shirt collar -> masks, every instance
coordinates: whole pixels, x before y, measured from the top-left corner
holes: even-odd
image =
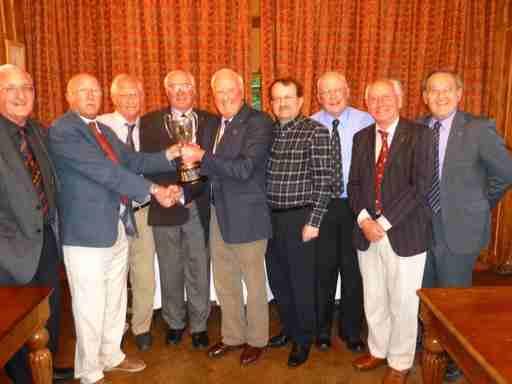
[[[400,119],[399,117],[388,127],[389,128],[385,130],[379,127],[378,123],[376,123],[376,131],[378,135],[378,131],[381,130],[386,131],[388,134],[388,138],[390,139],[393,137]]]
[[[135,121],[135,123],[131,123],[127,121],[125,117],[119,112],[116,109],[113,114],[113,118],[123,125],[128,125],[135,124],[137,127],[139,124],[139,116]]]
[[[454,110],[449,116],[444,119],[439,120],[437,119],[433,116],[431,117],[429,125],[432,128],[436,121],[439,121],[441,124],[442,128],[451,128],[457,110]]]
[[[193,110],[193,108],[189,108],[189,109],[185,111],[181,111],[173,107],[171,107],[171,113],[174,115],[180,116],[184,114],[188,116]]]
[[[340,120],[341,126],[347,126],[349,120],[350,112],[350,107],[346,106],[339,116],[335,117],[328,112],[324,109],[322,111],[323,115],[323,119],[322,120],[326,122],[328,125],[329,130],[332,126],[332,122],[336,119]]]

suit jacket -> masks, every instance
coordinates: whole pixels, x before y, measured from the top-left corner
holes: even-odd
[[[43,243],[43,216],[38,198],[31,180],[31,176],[25,166],[16,143],[10,133],[16,129],[12,123],[0,115],[0,193],[2,197],[0,201],[0,284],[10,284],[14,283],[25,284],[33,278],[38,267]],[[29,125],[27,138],[40,168],[45,189],[49,204],[49,220],[57,235],[56,191],[57,185],[55,172],[47,151],[45,133],[37,122],[29,119],[27,123]],[[55,255],[58,259],[61,255]]]
[[[164,117],[171,112],[170,107],[150,112],[141,117],[139,130],[141,150],[148,152],[153,152],[160,151],[175,143],[175,141],[169,137],[164,125]],[[148,217],[148,221],[150,225],[162,225],[171,226],[182,225],[188,221],[189,217],[189,209],[182,205],[176,205],[169,208],[162,207],[158,202],[152,199]],[[209,195],[206,181],[203,180],[191,186],[185,185],[184,190],[187,202],[195,198],[202,224],[206,234],[207,232],[209,220]],[[215,116],[205,111],[194,109],[198,117],[198,125],[196,141],[202,148],[210,148],[213,144],[214,133],[218,127],[219,119]],[[150,179],[159,184],[165,186],[178,183],[178,176],[176,171],[152,175]],[[180,162],[178,158],[178,167]]]
[[[228,243],[243,243],[270,238],[271,234],[270,212],[267,203],[265,174],[272,138],[273,122],[267,114],[256,110],[244,104],[240,111],[233,117],[216,148],[216,154],[211,153],[216,132],[208,140],[211,145],[203,157],[201,170],[203,174],[207,176],[211,185],[215,202],[215,211],[223,240]]]
[[[503,139],[496,133],[495,122],[484,118],[480,118],[464,112],[457,111],[453,121],[449,136],[444,160],[440,187],[441,197],[441,218],[447,244],[451,251],[457,254],[467,254],[474,258],[488,242],[490,237],[490,209],[495,206],[512,182],[512,156],[505,146]],[[420,120],[427,125],[432,117],[428,116]]]
[[[120,207],[120,196],[125,195],[130,199],[142,201],[147,197],[151,183],[139,175],[141,174],[164,171],[175,167],[175,161],[169,162],[163,152],[149,154],[131,151],[108,126],[97,123],[112,146],[120,161],[120,165],[114,164],[103,152],[87,125],[77,113],[70,110],[53,123],[49,131],[49,149],[56,168],[60,184],[58,199],[58,207],[61,214],[61,228],[63,245],[91,247],[111,247],[117,238]]]
[[[433,161],[431,148],[432,134],[428,127],[400,118],[393,138],[384,172],[381,189],[382,213],[392,226],[387,232],[392,247],[395,253],[401,256],[410,256],[425,252],[429,245],[431,237],[431,211],[427,202],[427,196],[432,180],[432,171]],[[348,187],[348,193],[351,206],[357,216],[364,208],[375,219],[375,193],[374,182],[376,161],[375,146],[376,126],[373,124],[354,135],[352,158]],[[368,250],[369,242],[357,224],[354,229],[354,246],[361,250]]]

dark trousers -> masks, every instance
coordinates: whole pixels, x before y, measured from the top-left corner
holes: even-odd
[[[269,243],[266,260],[267,272],[271,289],[277,303],[284,333],[295,342],[304,346],[310,345],[313,338],[315,326],[314,281],[314,262],[315,240],[307,242],[302,242],[302,230],[310,214],[310,208],[303,208],[284,211],[273,211],[272,216],[273,235]]]
[[[59,267],[60,263],[58,250],[54,234],[52,228],[48,225],[44,225],[44,233],[43,246],[38,267],[34,276],[27,286],[45,286],[53,289],[49,302],[50,308],[50,316],[46,326],[49,333],[49,340],[48,347],[53,355],[57,351],[59,331],[60,315],[60,300]],[[12,381],[16,384],[24,384],[32,382],[28,361],[28,348],[22,347],[19,351],[15,353],[5,366],[5,371]]]
[[[355,218],[347,199],[332,199],[328,206],[328,210],[322,221],[319,238],[317,242],[316,263],[316,294],[317,336],[330,336],[334,309],[334,305],[338,274],[341,276],[341,308],[339,328],[339,334],[342,339],[353,342],[361,340],[361,330],[363,314],[363,304],[362,283],[357,256],[352,244],[352,235],[355,223]]]
[[[475,262],[479,255],[479,251],[473,254],[457,254],[452,252],[447,245],[443,223],[442,224],[441,211],[438,214],[434,215],[432,220],[433,230],[433,240],[430,249],[428,250],[423,282],[422,286],[427,288],[434,287],[472,287],[472,275]]]

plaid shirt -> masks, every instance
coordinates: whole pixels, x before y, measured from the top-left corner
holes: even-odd
[[[267,167],[267,198],[272,209],[284,209],[312,205],[312,211],[307,224],[318,228],[325,213],[330,199],[333,167],[330,151],[330,138],[328,129],[316,121],[300,115],[283,126],[276,122],[273,146]]]

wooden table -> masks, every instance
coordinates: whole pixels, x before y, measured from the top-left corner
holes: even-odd
[[[45,325],[49,317],[49,296],[52,291],[48,288],[16,287],[0,287],[0,304],[1,308],[0,323],[0,367],[4,366],[11,356],[26,343],[29,350],[29,363],[32,373],[34,384],[52,384],[52,357],[50,352],[46,347],[49,337]]]
[[[472,383],[512,383],[512,287],[476,287],[474,288],[452,288],[422,289],[417,292],[421,301],[420,316],[423,321],[425,330],[424,337],[424,350],[422,358],[424,384],[442,383],[447,361],[446,351],[450,355],[464,373],[465,377]]]

